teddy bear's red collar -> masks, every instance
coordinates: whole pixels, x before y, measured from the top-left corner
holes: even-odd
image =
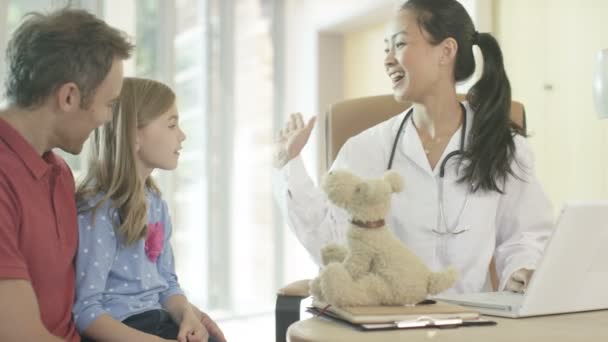
[[[363,228],[380,228],[384,226],[385,226],[385,220],[383,219],[375,221],[366,221],[354,220],[354,219],[350,222],[354,225]]]

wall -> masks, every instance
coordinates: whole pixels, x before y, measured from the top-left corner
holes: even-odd
[[[391,93],[391,83],[385,72],[383,63],[385,54],[384,53],[385,45],[383,41],[385,29],[385,24],[382,22],[353,32],[345,33],[344,38],[344,99],[366,96],[385,94]]]
[[[343,56],[342,45],[325,38],[329,36],[341,36],[345,33],[382,22],[387,18],[394,6],[394,0],[362,0],[358,1],[340,0],[325,1],[319,0],[288,0],[286,4],[286,100],[287,112],[300,111],[309,115],[313,115],[321,109],[325,109],[329,103],[319,103],[319,94],[325,92],[322,87],[326,80],[343,77],[342,58],[330,60],[327,63],[320,63],[320,59],[325,55]],[[325,74],[319,75],[320,64],[323,64]],[[340,97],[343,93],[340,89],[335,95]]]
[[[495,0],[496,33],[503,49],[506,69],[510,78],[514,97],[525,104],[531,136],[529,140],[536,155],[537,174],[557,212],[565,201],[575,200],[608,199],[608,159],[604,153],[608,148],[608,122],[597,119],[592,97],[592,84],[596,54],[600,49],[608,47],[608,24],[605,19],[608,8],[608,2],[601,0],[582,0],[575,2],[564,0]]]

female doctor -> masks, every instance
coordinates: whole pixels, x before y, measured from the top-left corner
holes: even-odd
[[[347,169],[363,177],[380,177],[389,167],[400,172],[406,183],[405,190],[393,197],[393,204],[387,222],[398,238],[436,271],[453,264],[459,271],[459,279],[450,292],[475,292],[491,290],[488,271],[491,258],[495,258],[500,290],[523,291],[542,254],[545,243],[553,228],[552,209],[535,175],[532,152],[524,136],[510,121],[511,92],[498,43],[490,34],[477,32],[468,13],[457,0],[409,0],[401,6],[388,25],[385,40],[385,70],[392,83],[395,98],[400,101],[410,101],[415,104],[403,113],[363,132],[347,141],[338,155],[331,169]],[[344,243],[348,217],[344,211],[330,204],[321,190],[315,186],[306,171],[299,155],[309,137],[314,124],[314,117],[305,125],[300,114],[293,114],[280,133],[276,162],[280,175],[276,193],[287,217],[288,223],[306,249],[319,261],[321,248],[329,242]],[[463,103],[458,102],[454,84],[470,77],[474,71],[473,45],[477,45],[482,53],[484,62],[482,78],[472,87]]]

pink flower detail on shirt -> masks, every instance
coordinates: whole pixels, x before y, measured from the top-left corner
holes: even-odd
[[[148,226],[148,232],[147,237],[145,243],[145,251],[146,255],[151,262],[156,262],[161,253],[163,248],[164,238],[164,226],[160,221],[155,223],[150,223]]]

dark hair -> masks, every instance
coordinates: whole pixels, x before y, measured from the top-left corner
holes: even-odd
[[[477,32],[471,19],[463,6],[457,0],[408,0],[400,9],[412,11],[416,16],[419,27],[430,34],[429,42],[436,45],[448,38],[454,38],[458,45],[454,71],[455,81],[464,81],[473,74],[475,67],[472,46],[478,44],[483,56],[483,72],[480,80],[474,84],[467,94],[467,99],[475,113],[469,138],[470,143],[464,152],[463,158],[468,161],[460,181],[473,184],[473,191],[482,190],[502,192],[501,187],[509,175],[515,175],[512,168],[515,152],[514,133],[525,135],[523,129],[512,123],[510,116],[511,98],[511,87],[504,68],[502,53],[497,41],[490,34]]]
[[[32,12],[27,14],[23,23],[17,28],[9,42],[6,54],[8,67],[6,83],[6,97],[12,104],[25,108],[37,107],[58,87],[68,82],[74,82],[78,87],[82,95],[82,107],[86,108],[94,95],[95,91],[108,74],[114,58],[129,59],[133,47],[124,33],[108,25],[102,20],[83,10],[65,8],[48,14],[44,14]]]

